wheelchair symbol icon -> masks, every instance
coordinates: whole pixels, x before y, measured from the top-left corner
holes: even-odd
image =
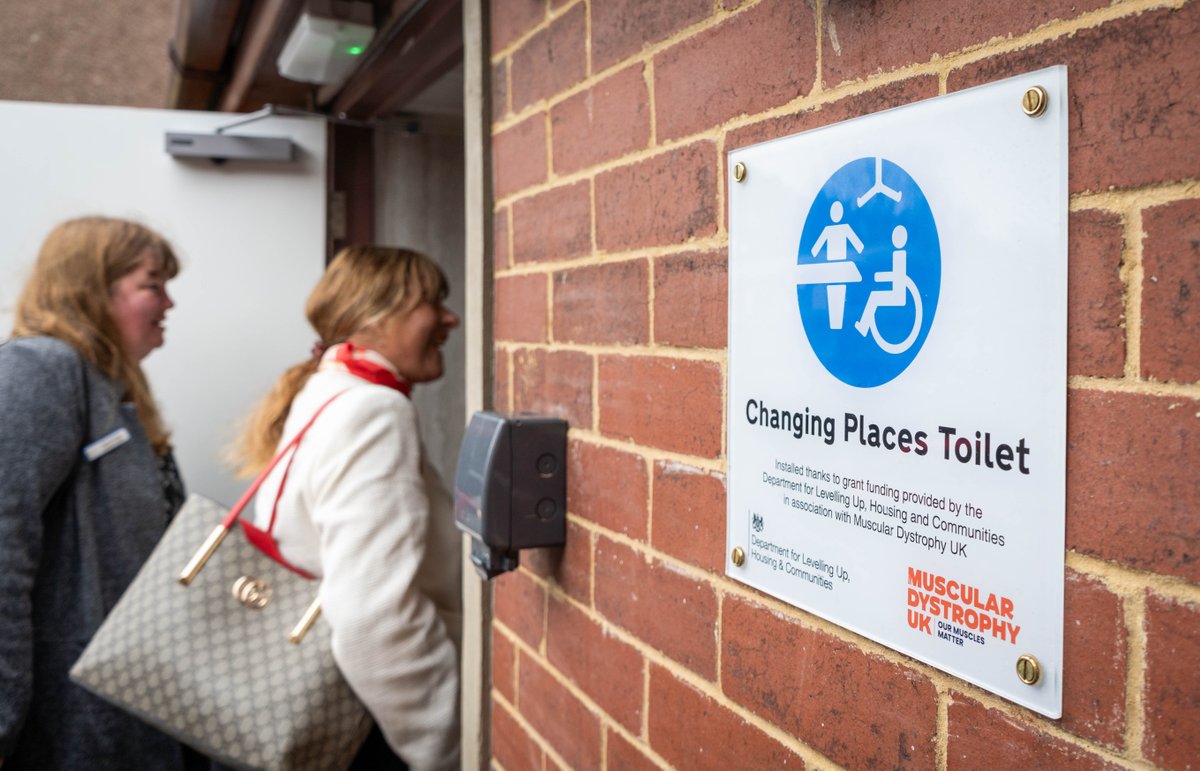
[[[914,342],[921,328],[922,316],[921,298],[913,281],[906,271],[907,253],[903,248],[907,240],[907,232],[904,226],[898,225],[893,229],[892,240],[894,246],[892,267],[891,271],[881,271],[874,274],[875,282],[890,282],[891,288],[884,290],[875,290],[870,293],[861,318],[853,326],[864,337],[869,331],[881,349],[891,354],[899,354],[908,350]],[[907,337],[900,343],[892,343],[886,340],[879,331],[875,315],[879,307],[906,306],[906,294],[912,297],[915,308],[912,328]]]

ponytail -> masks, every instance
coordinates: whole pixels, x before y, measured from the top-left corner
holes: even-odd
[[[244,422],[238,438],[228,452],[227,457],[237,476],[246,478],[255,476],[270,463],[276,452],[293,400],[316,369],[320,360],[314,358],[288,368],[277,380],[269,393],[263,398]]]

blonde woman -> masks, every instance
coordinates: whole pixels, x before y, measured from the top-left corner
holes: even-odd
[[[182,746],[69,682],[66,673],[152,550],[184,496],[166,431],[139,362],[164,342],[164,318],[173,305],[165,287],[180,269],[174,252],[163,238],[141,225],[123,220],[92,217],[65,222],[49,233],[18,301],[12,339],[0,345],[0,763],[11,769],[173,769],[182,765]]]
[[[285,561],[318,579],[323,615],[331,626],[334,657],[345,678],[373,716],[379,730],[355,762],[358,768],[400,767],[387,746],[413,770],[458,768],[457,643],[460,625],[459,548],[448,494],[423,459],[416,413],[408,397],[413,386],[439,378],[444,373],[441,347],[460,319],[442,304],[448,289],[441,270],[425,256],[402,248],[354,247],[340,252],[307,299],[307,317],[320,338],[312,359],[287,370],[250,420],[239,449],[243,472],[256,473],[328,401],[297,450],[284,484],[282,464],[265,480],[256,499],[256,524],[266,526],[278,498],[275,538]]]

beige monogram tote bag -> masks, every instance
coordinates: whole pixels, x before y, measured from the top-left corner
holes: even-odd
[[[69,673],[72,679],[84,688],[220,762],[240,769],[303,770],[346,769],[371,729],[372,719],[339,673],[332,654],[330,630],[314,601],[317,584],[271,559],[231,526],[270,469],[300,442],[307,425],[264,471],[231,512],[203,496],[190,495],[148,560]]]
[[[194,494],[187,500],[158,546],[72,669],[71,678],[86,689],[226,765],[247,769],[345,769],[370,730],[372,720],[342,677],[333,659],[329,626],[319,616],[299,643],[289,642],[289,634],[306,613],[316,593],[314,584],[268,558],[235,531],[188,587],[178,581],[180,571],[225,512],[220,505]]]

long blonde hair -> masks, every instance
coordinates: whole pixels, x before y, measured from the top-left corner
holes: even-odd
[[[410,311],[422,302],[440,303],[448,294],[448,284],[440,268],[429,257],[409,249],[372,246],[346,247],[338,253],[310,294],[306,304],[306,316],[319,337],[319,350],[335,345],[393,313]],[[246,420],[237,440],[227,455],[239,475],[252,476],[266,466],[273,458],[294,398],[317,368],[319,360],[316,356],[286,370]]]
[[[44,335],[55,337],[72,346],[87,362],[125,388],[125,396],[134,403],[141,424],[154,450],[161,455],[170,450],[169,436],[139,362],[125,351],[118,328],[111,314],[110,292],[114,282],[138,268],[147,250],[156,256],[164,278],[172,278],[180,272],[177,257],[167,241],[148,227],[126,220],[102,217],[86,217],[68,220],[54,228],[44,241],[31,274],[17,301],[13,337]]]

